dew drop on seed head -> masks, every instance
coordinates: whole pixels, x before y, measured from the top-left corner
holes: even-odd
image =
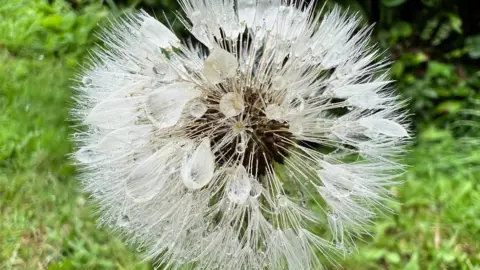
[[[129,225],[130,221],[129,217],[126,215],[122,215],[119,219],[118,225],[121,227],[125,227]]]
[[[265,110],[266,117],[271,120],[277,120],[277,121],[282,119],[283,112],[281,107],[275,104],[268,104]]]
[[[87,148],[83,148],[76,152],[75,156],[78,161],[82,163],[87,164],[95,161],[96,159],[96,153],[91,149]]]
[[[275,90],[282,90],[286,86],[286,82],[284,78],[281,76],[275,76],[272,81],[272,88]]]
[[[231,175],[229,183],[227,185],[227,196],[230,201],[234,203],[241,204],[245,202],[248,198],[250,194],[251,187],[250,178],[244,167],[241,164],[236,170],[234,174]]]
[[[257,181],[252,179],[250,194],[250,197],[254,198],[258,198],[261,195],[262,191],[262,185]]]
[[[86,86],[92,86],[92,82],[93,82],[91,78],[86,76],[82,78],[82,83]]]
[[[230,93],[225,94],[221,99],[219,103],[219,106],[220,110],[225,116],[230,117],[238,115],[243,112],[245,107],[244,102],[242,98],[242,96],[237,93],[230,92]]]
[[[298,136],[302,134],[303,133],[303,129],[302,124],[297,121],[295,122],[290,122],[289,125],[289,130],[293,135],[297,135]]]
[[[305,107],[305,100],[302,96],[298,95],[295,96],[295,97],[290,100],[290,107],[292,111],[292,113],[297,113],[303,111]]]
[[[287,207],[288,205],[288,198],[286,196],[282,195],[281,195],[279,196],[278,197],[278,201],[277,199],[278,205],[278,206],[284,208],[282,207]]]
[[[246,149],[246,147],[245,143],[241,142],[237,144],[235,148],[235,151],[239,154],[241,154],[245,153]]]
[[[207,106],[202,102],[198,100],[197,100],[193,102],[190,107],[190,113],[193,117],[198,118],[202,117],[206,112],[207,110]]]
[[[379,133],[373,130],[369,130],[371,129],[367,130],[364,132],[365,136],[370,137],[368,138],[374,139],[378,137],[379,135]]]

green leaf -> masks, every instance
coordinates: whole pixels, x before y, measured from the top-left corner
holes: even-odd
[[[384,6],[389,7],[395,7],[401,5],[407,1],[405,0],[382,0],[381,2]]]
[[[416,253],[414,253],[410,259],[410,261],[405,265],[404,270],[417,270],[419,269],[418,262],[418,254]]]
[[[402,61],[398,61],[394,63],[391,68],[390,71],[391,76],[395,78],[400,78],[402,75],[405,69],[405,66],[403,62]]]
[[[452,13],[449,13],[448,16],[451,28],[455,31],[460,34],[462,33],[462,22],[461,18],[457,15]]]
[[[437,129],[437,128],[433,126],[429,126],[428,128],[422,131],[420,135],[420,139],[424,141],[429,141],[444,140],[448,140],[452,136],[450,132],[449,131]]]
[[[383,249],[369,249],[371,250],[367,250],[363,253],[365,253],[365,257],[366,257],[372,260],[377,260],[381,258],[385,255],[386,251]]]
[[[406,66],[416,66],[427,61],[428,60],[428,56],[424,53],[423,52],[419,52],[417,53],[404,53],[401,58],[401,62],[402,60],[404,62]]]
[[[385,255],[387,261],[393,264],[397,264],[401,262],[401,258],[399,254],[391,252],[390,252],[386,254],[386,257]]]
[[[400,22],[395,23],[391,30],[393,35],[394,34],[397,35],[399,37],[405,38],[409,37],[412,33],[413,31],[412,27],[409,23],[404,21],[400,21]]]
[[[435,61],[430,61],[428,64],[427,72],[427,76],[433,78],[437,77],[442,78],[451,78],[453,73],[452,70],[452,66],[442,63]]]
[[[437,106],[436,111],[442,113],[456,114],[459,113],[463,106],[463,103],[460,101],[447,101],[443,102]]]
[[[41,24],[44,27],[48,29],[58,29],[61,27],[63,19],[61,16],[57,15],[51,15],[42,19]]]
[[[480,57],[480,35],[474,35],[476,36],[471,36],[466,38],[466,43],[469,57],[473,59],[479,59]]]

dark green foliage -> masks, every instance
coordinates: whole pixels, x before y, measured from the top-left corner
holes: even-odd
[[[477,12],[468,12],[474,10],[480,6],[476,1],[451,1],[429,0],[418,1],[410,0],[355,1],[345,0],[339,2],[345,6],[350,6],[361,13],[369,23],[377,23],[374,35],[380,47],[387,51],[394,63],[391,70],[391,75],[397,82],[398,90],[404,98],[410,99],[410,109],[415,120],[415,124],[420,132],[424,126],[435,125],[439,127],[447,127],[459,119],[466,119],[480,121],[479,117],[467,116],[463,115],[461,111],[478,108],[476,100],[480,99],[480,64],[477,60],[480,56],[480,17]],[[458,135],[464,135],[467,130],[462,129]]]

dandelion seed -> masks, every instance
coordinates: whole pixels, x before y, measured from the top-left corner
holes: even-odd
[[[95,51],[93,63],[79,76],[78,103],[73,113],[87,128],[74,136],[79,148],[73,155],[81,166],[84,186],[99,202],[103,215],[102,222],[123,232],[145,252],[147,258],[171,268],[190,263],[196,269],[319,269],[321,262],[316,255],[319,251],[328,256],[347,253],[355,247],[354,239],[361,236],[390,195],[387,188],[403,166],[395,162],[409,136],[402,107],[392,91],[384,68],[386,63],[369,44],[370,27],[361,27],[358,16],[349,17],[336,7],[321,16],[312,15],[314,5],[299,1],[261,0],[179,0],[186,17],[181,20],[199,44],[183,43],[165,26],[142,11],[121,18],[101,35],[105,46]],[[325,238],[310,231],[312,227],[327,227],[331,233]],[[324,212],[312,209],[329,209]]]

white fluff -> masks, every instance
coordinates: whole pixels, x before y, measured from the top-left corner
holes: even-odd
[[[361,27],[357,16],[350,17],[335,8],[320,16],[313,14],[314,6],[298,1],[268,0],[179,0],[186,15],[182,22],[201,44],[197,46],[182,43],[169,29],[143,11],[127,16],[113,24],[102,36],[105,47],[95,51],[92,64],[79,75],[78,100],[74,115],[86,128],[74,135],[79,147],[74,155],[81,167],[84,187],[98,200],[103,214],[101,222],[125,233],[131,241],[145,249],[147,257],[172,269],[188,263],[195,269],[319,269],[322,263],[317,255],[345,254],[355,248],[355,239],[364,233],[389,196],[388,189],[403,167],[395,162],[409,136],[401,104],[393,93],[384,69],[387,64],[369,44],[370,27]],[[314,228],[329,229],[330,234],[317,235],[310,230]]]

